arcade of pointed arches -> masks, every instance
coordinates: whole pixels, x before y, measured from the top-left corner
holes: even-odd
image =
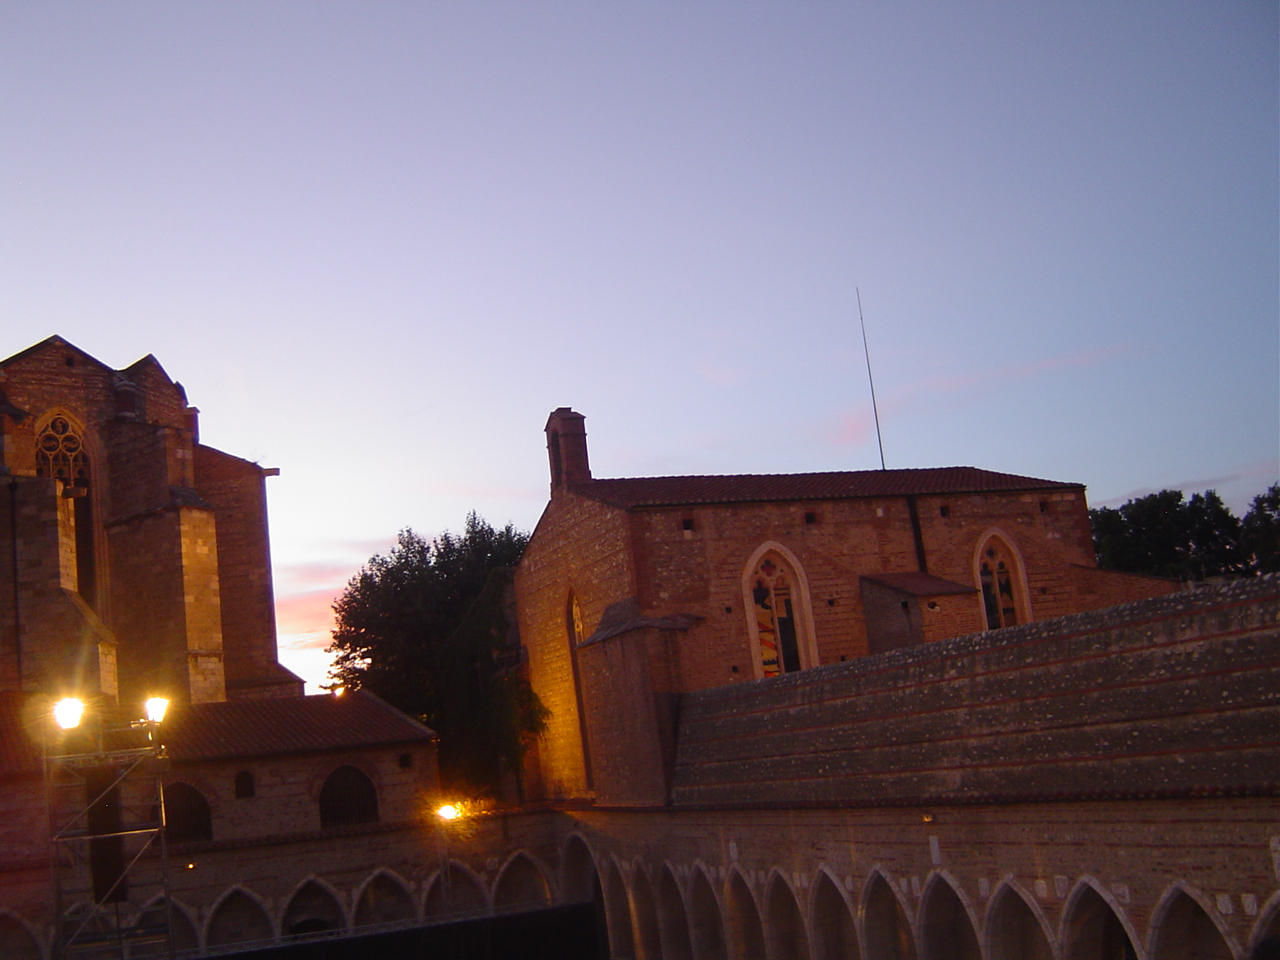
[[[612,959],[626,960],[898,960],[935,957],[996,960],[1244,960],[1258,943],[1280,937],[1280,890],[1260,910],[1247,944],[1237,943],[1219,917],[1232,909],[1181,882],[1170,884],[1151,915],[1144,937],[1113,893],[1091,876],[1078,877],[1064,899],[1060,924],[1051,923],[1040,904],[1043,894],[1034,894],[1009,875],[988,891],[969,891],[950,873],[937,869],[924,880],[897,878],[878,865],[859,884],[822,866],[811,875],[789,874],[776,868],[768,872],[704,864],[648,866],[607,856],[597,866],[583,838],[573,835],[566,844],[563,859],[564,899],[571,901],[593,887],[604,912]]]
[[[936,870],[923,880],[896,876],[877,864],[859,882],[821,865],[810,874],[695,863],[650,865],[594,854],[580,834],[566,839],[557,872],[527,851],[517,851],[489,876],[451,859],[418,884],[389,869],[377,869],[349,890],[340,890],[318,876],[302,878],[276,910],[252,889],[238,884],[227,888],[206,911],[195,911],[176,899],[170,903],[176,948],[195,953],[285,942],[308,937],[404,928],[567,904],[596,902],[607,930],[611,957],[620,960],[902,960],[946,956],[977,960],[1243,960],[1261,940],[1280,937],[1280,890],[1260,907],[1247,944],[1235,941],[1219,919],[1224,906],[1182,882],[1170,884],[1142,932],[1113,893],[1092,877],[1082,876],[1054,898],[1063,901],[1060,923],[1052,923],[1039,903],[1045,894],[1029,891],[1010,875],[990,890],[971,891],[946,870]],[[14,913],[0,909],[0,955],[17,960],[42,960],[49,955],[36,930]],[[166,903],[157,897],[128,922],[140,926],[162,924]]]

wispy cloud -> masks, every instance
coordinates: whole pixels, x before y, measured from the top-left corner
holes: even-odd
[[[892,389],[880,397],[878,405],[881,415],[888,415],[934,403],[938,395],[956,396],[971,393],[979,393],[988,389],[1034,378],[1056,370],[1090,368],[1134,352],[1130,346],[1121,344],[1093,350],[1079,351],[1028,363],[995,368],[962,375],[934,375],[917,379]],[[874,424],[872,405],[868,402],[838,414],[835,422],[820,432],[822,439],[834,445],[859,445],[872,439]]]
[[[462,482],[442,482],[438,480],[426,480],[412,485],[415,491],[440,496],[445,496],[473,500],[512,500],[517,501],[546,500],[546,488],[537,485],[499,486]]]
[[[1243,516],[1251,506],[1253,498],[1262,493],[1272,484],[1280,480],[1280,464],[1273,460],[1251,463],[1232,473],[1174,481],[1160,487],[1144,487],[1136,488],[1118,496],[1092,502],[1093,506],[1117,507],[1131,500],[1141,498],[1166,489],[1178,490],[1187,495],[1213,490],[1218,492],[1228,507],[1238,516]]]
[[[731,367],[715,364],[703,363],[698,368],[698,373],[707,381],[717,386],[732,386],[742,381],[745,372],[738,368]]]
[[[341,592],[341,586],[277,596],[275,606],[278,631],[282,635],[306,635],[321,633],[327,637],[333,626],[332,605]]]
[[[358,572],[358,568],[348,563],[311,563],[307,564],[290,564],[277,567],[274,572],[278,591],[285,594],[324,588],[334,585],[344,585]]]

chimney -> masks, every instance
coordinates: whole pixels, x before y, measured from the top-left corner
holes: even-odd
[[[591,472],[589,467],[584,416],[567,407],[560,407],[551,413],[545,428],[551,472],[551,486],[552,492],[571,484],[591,480]]]

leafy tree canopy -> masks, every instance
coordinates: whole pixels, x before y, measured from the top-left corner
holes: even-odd
[[[1243,522],[1232,514],[1213,489],[1186,499],[1181,491],[1165,490],[1128,501],[1118,508],[1101,507],[1089,511],[1099,565],[1104,568],[1189,580],[1200,580],[1217,576],[1238,577],[1276,570],[1280,557],[1280,483],[1255,499]]]
[[[528,543],[528,535],[509,525],[498,531],[472,512],[460,537],[447,532],[430,541],[405,528],[388,555],[375,555],[349,583],[334,605],[337,624],[329,650],[336,655],[330,678],[347,689],[365,688],[432,727],[440,736],[440,773],[446,786],[471,791],[496,790],[503,766],[515,767],[529,735],[542,733],[546,714],[520,668],[520,651],[516,634],[511,571]]]

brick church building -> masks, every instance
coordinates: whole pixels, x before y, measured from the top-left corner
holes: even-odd
[[[1084,486],[962,467],[805,474],[594,479],[590,470],[583,416],[564,407],[551,413],[546,429],[551,471],[551,498],[519,568],[520,625],[536,689],[552,713],[553,733],[541,744],[538,776],[548,797],[631,795],[643,776],[652,799],[664,794],[670,749],[651,755],[645,774],[635,747],[615,719],[653,724],[653,743],[668,744],[673,727],[668,707],[680,693],[760,680],[958,636],[1038,621],[1173,592],[1180,583],[1097,569]],[[621,671],[604,665],[595,645],[624,635],[647,655]],[[625,758],[625,776],[608,760],[615,754]]]
[[[1201,589],[1096,568],[1083,486],[962,467],[788,475],[595,479],[589,465],[583,416],[562,407],[546,423],[552,494],[515,575],[521,633],[533,686],[551,712],[550,730],[528,755],[527,786],[560,812],[560,872],[568,889],[601,891],[612,957],[678,960],[1238,960],[1280,931],[1280,585],[1274,576]]]

